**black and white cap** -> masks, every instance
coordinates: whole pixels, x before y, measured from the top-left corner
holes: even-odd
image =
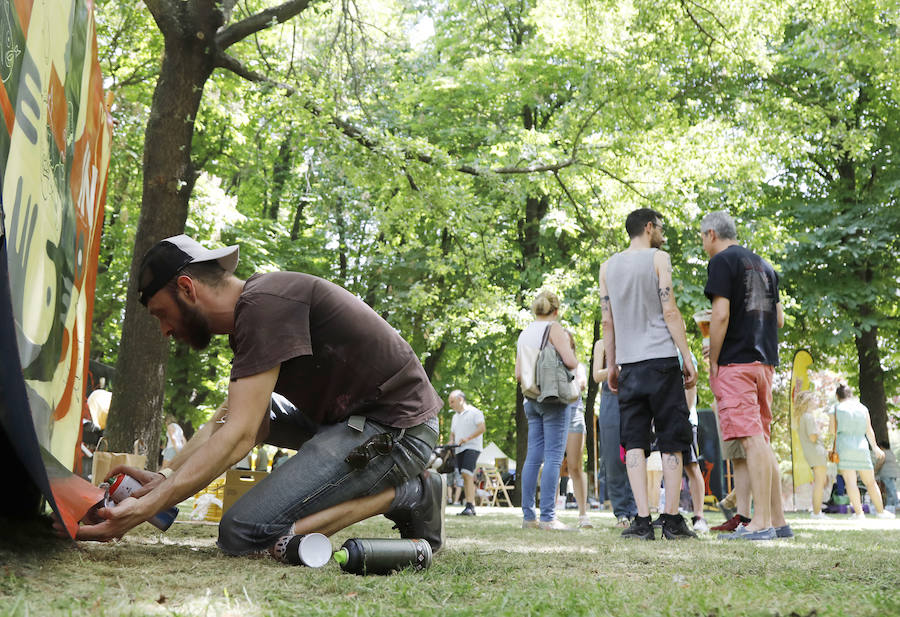
[[[235,245],[213,250],[208,250],[189,236],[182,234],[162,240],[147,251],[142,260],[139,272],[139,291],[141,303],[146,306],[149,300],[188,264],[211,261],[216,261],[228,273],[234,272],[239,258],[239,247]]]

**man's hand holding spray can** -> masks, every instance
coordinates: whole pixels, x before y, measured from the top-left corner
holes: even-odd
[[[105,482],[98,485],[105,490],[104,498],[91,509],[85,517],[84,522],[91,524],[102,522],[102,518],[96,512],[103,507],[111,507],[121,502],[143,486],[135,477],[123,473],[119,473],[112,476]],[[177,507],[173,506],[156,514],[146,521],[165,532],[176,519],[179,511]]]

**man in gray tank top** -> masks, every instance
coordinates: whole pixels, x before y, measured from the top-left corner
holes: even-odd
[[[609,368],[608,385],[613,392],[618,392],[621,417],[620,440],[626,451],[626,468],[638,512],[630,527],[623,531],[622,536],[649,540],[654,538],[647,493],[646,458],[650,452],[653,423],[663,461],[663,474],[666,487],[680,487],[682,475],[682,452],[692,444],[692,433],[684,390],[695,385],[697,374],[687,342],[684,322],[675,301],[669,255],[659,249],[665,241],[660,213],[650,209],[640,209],[628,214],[625,227],[631,240],[629,248],[612,256],[600,269],[600,285],[603,331]],[[662,532],[666,539],[696,537],[678,512],[679,490],[667,490]],[[679,349],[685,361],[680,369],[677,356]]]

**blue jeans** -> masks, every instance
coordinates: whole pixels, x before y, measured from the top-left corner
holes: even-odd
[[[541,476],[540,521],[552,521],[555,517],[556,496],[561,465],[564,455],[570,419],[567,405],[563,403],[541,403],[525,398],[524,408],[528,424],[528,434],[527,453],[522,472],[522,508],[525,521],[536,520],[535,502],[538,477],[542,463],[544,468]]]
[[[891,505],[895,506],[898,505],[896,482],[895,478],[888,476],[879,476],[879,479],[883,481],[885,488],[885,493],[883,501],[885,506]]]
[[[424,470],[438,438],[436,417],[424,423],[434,430],[421,439],[404,434],[388,453],[373,457],[363,469],[354,469],[344,460],[350,452],[376,434],[389,432],[396,436],[402,431],[367,419],[361,432],[351,427],[345,422],[320,426],[313,436],[297,447],[299,452],[280,465],[236,502],[223,516],[219,528],[218,546],[225,552],[232,555],[247,554],[271,547],[279,537],[288,534],[293,523],[312,514],[356,498],[376,494],[414,478]],[[271,437],[277,428],[273,423],[270,430]]]
[[[620,457],[620,418],[617,395],[609,390],[608,385],[605,381],[602,385],[600,408],[598,418],[600,447],[605,469],[606,491],[615,515],[633,517],[637,515],[637,510],[627,475],[626,468]]]

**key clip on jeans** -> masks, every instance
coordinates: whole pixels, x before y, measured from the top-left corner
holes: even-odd
[[[366,467],[370,461],[377,456],[386,455],[392,451],[395,442],[394,437],[391,433],[381,433],[373,436],[365,442],[351,451],[345,459],[345,462],[349,464],[353,469],[360,470]]]

